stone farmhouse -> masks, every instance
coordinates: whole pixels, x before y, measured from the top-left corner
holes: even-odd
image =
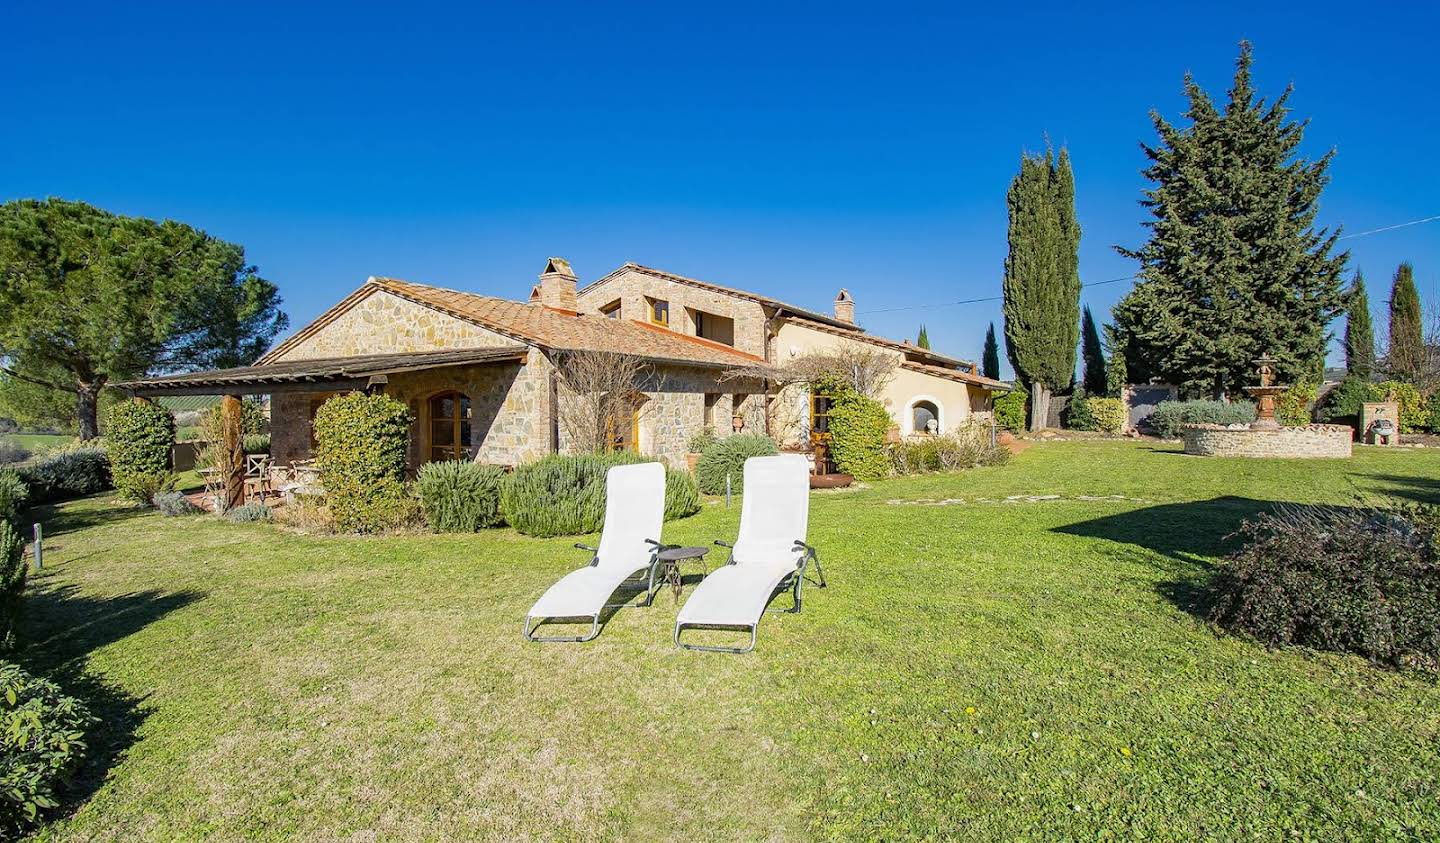
[[[980,376],[974,364],[867,333],[855,323],[855,302],[841,289],[831,314],[822,314],[761,295],[629,263],[582,287],[565,259],[550,258],[526,302],[514,301],[376,276],[248,367],[162,376],[123,385],[136,395],[270,395],[272,456],[282,462],[310,458],[313,447],[312,419],[328,397],[349,390],[379,390],[409,404],[414,419],[409,454],[412,469],[431,460],[464,459],[511,465],[570,448],[559,416],[565,390],[560,370],[567,352],[618,351],[644,359],[654,376],[637,396],[632,429],[615,434],[616,444],[682,466],[689,437],[706,427],[723,436],[735,430],[769,433],[787,447],[804,447],[814,427],[823,427],[824,410],[803,389],[774,387],[761,374],[807,354],[858,346],[894,357],[894,375],[881,397],[903,436],[944,432],[992,409],[992,396],[1009,385]]]

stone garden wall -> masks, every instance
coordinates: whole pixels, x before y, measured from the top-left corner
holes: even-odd
[[[1219,425],[1187,425],[1182,432],[1185,454],[1208,456],[1302,458],[1349,458],[1352,454],[1352,428],[1344,425],[1316,424],[1267,430],[1255,430],[1248,428],[1231,428]]]

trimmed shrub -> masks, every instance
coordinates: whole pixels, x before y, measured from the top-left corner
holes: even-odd
[[[732,493],[739,494],[743,492],[743,465],[745,460],[754,456],[774,455],[780,453],[774,441],[762,434],[748,434],[740,433],[716,440],[701,456],[696,466],[696,475],[699,487],[702,492],[713,495],[725,494],[726,488],[726,477],[730,476]]]
[[[32,503],[60,501],[94,494],[111,488],[110,463],[104,447],[93,442],[59,447],[20,469],[20,476],[29,488]]]
[[[1092,431],[1096,429],[1096,423],[1089,403],[1089,399],[1083,389],[1077,388],[1070,397],[1065,409],[1065,427],[1071,430],[1082,431]]]
[[[687,452],[695,454],[703,454],[706,449],[719,439],[710,428],[704,428],[691,435],[687,441]]]
[[[17,527],[8,521],[0,521],[0,652],[16,649],[23,595],[26,584],[27,572],[24,555],[24,539]]]
[[[889,414],[880,402],[852,390],[845,390],[836,396],[829,415],[830,447],[833,458],[839,471],[863,481],[877,480],[890,475],[891,464],[886,452],[886,438],[892,423]]]
[[[888,453],[894,473],[905,475],[945,471],[956,471],[979,466],[1002,464],[1010,457],[1009,451],[992,443],[988,425],[970,425],[940,436],[923,436],[911,437],[890,447]]]
[[[170,412],[159,405],[145,400],[135,399],[114,404],[107,414],[105,446],[110,461],[113,484],[124,498],[147,504],[157,491],[164,491],[164,482],[156,478],[169,475],[171,446],[175,437],[175,422]]]
[[[1427,424],[1429,432],[1440,433],[1440,392],[1431,396],[1426,405],[1427,413]]]
[[[521,533],[536,536],[576,535],[596,532],[603,526],[605,511],[605,476],[610,467],[654,461],[627,451],[616,451],[601,454],[551,455],[519,467],[507,478],[501,489],[500,507],[505,521]],[[686,471],[666,468],[665,521],[691,516],[700,510],[699,493],[695,479]]]
[[[1404,381],[1390,380],[1378,384],[1377,388],[1382,397],[1380,401],[1393,392],[1399,405],[1399,425],[1401,433],[1412,433],[1422,430],[1428,422],[1427,407],[1425,401],[1415,386]]]
[[[13,469],[0,469],[0,522],[8,522],[18,525],[19,513],[28,495],[28,489],[18,473]]]
[[[1128,420],[1128,408],[1121,398],[1093,397],[1085,399],[1085,403],[1093,423],[1093,430],[1109,433],[1119,433],[1123,431]]]
[[[598,454],[553,454],[517,467],[502,487],[500,505],[505,521],[522,534],[542,537],[586,534],[598,531],[603,524],[605,508],[605,474],[611,466],[636,463],[643,460],[630,452],[618,451]]]
[[[1346,376],[1319,401],[1318,414],[1321,421],[1328,423],[1347,423],[1358,425],[1363,403],[1382,401],[1384,395],[1379,385],[1354,376]]]
[[[165,491],[154,496],[153,501],[156,508],[165,516],[174,517],[197,514],[204,511],[189,501],[186,495],[178,491]]]
[[[31,457],[31,452],[16,442],[10,441],[0,441],[0,465],[10,465],[23,462]]]
[[[697,481],[689,472],[675,469],[666,469],[665,517],[666,521],[681,519],[697,513],[700,509],[699,487]]]
[[[79,701],[63,694],[54,683],[30,675],[14,664],[0,661],[0,837],[18,836],[38,822],[44,812],[57,806],[56,787],[67,780],[86,752],[85,730],[96,721]]]
[[[1294,427],[1310,424],[1312,420],[1311,407],[1315,400],[1319,384],[1315,379],[1305,379],[1296,383],[1275,399],[1275,418],[1281,425]]]
[[[1184,401],[1165,401],[1160,403],[1149,417],[1148,421],[1158,435],[1164,438],[1178,438],[1185,424],[1249,424],[1256,419],[1255,407],[1252,403],[1239,401],[1233,402],[1206,400],[1188,400]]]
[[[1000,427],[1014,432],[1023,431],[1026,427],[1026,421],[1028,409],[1028,393],[1017,381],[1011,391],[1002,394],[993,400],[993,409],[995,422]]]
[[[506,473],[503,468],[467,461],[429,462],[420,469],[415,487],[426,520],[431,529],[444,533],[473,532],[504,523],[500,513],[500,496]]]
[[[262,503],[251,502],[229,509],[222,515],[225,520],[235,523],[245,523],[268,522],[272,521],[274,517],[272,510]]]
[[[1251,635],[1268,646],[1294,645],[1359,654],[1379,664],[1440,669],[1440,564],[1436,544],[1440,512],[1432,508],[1368,509],[1309,507],[1261,516],[1241,527],[1245,545],[1221,564],[1212,582],[1212,618],[1226,628]]]
[[[394,529],[413,519],[417,510],[416,502],[406,493],[405,478],[410,412],[406,405],[388,396],[353,393],[331,398],[320,407],[315,417],[316,459],[330,509],[339,531],[368,533]]]

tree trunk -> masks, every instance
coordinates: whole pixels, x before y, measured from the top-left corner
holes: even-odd
[[[102,384],[82,381],[77,384],[76,394],[77,398],[76,407],[79,440],[86,441],[99,437],[98,423],[98,400]]]
[[[1032,382],[1031,387],[1031,414],[1029,430],[1035,432],[1045,429],[1047,425],[1051,392],[1047,387],[1038,382]]]

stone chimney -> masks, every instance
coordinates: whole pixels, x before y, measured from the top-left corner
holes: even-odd
[[[550,257],[530,296],[530,303],[538,303],[552,309],[571,312],[577,312],[577,280],[567,260],[557,257]]]
[[[847,289],[841,288],[834,302],[834,315],[837,320],[850,324],[855,324],[855,308],[854,301]]]

